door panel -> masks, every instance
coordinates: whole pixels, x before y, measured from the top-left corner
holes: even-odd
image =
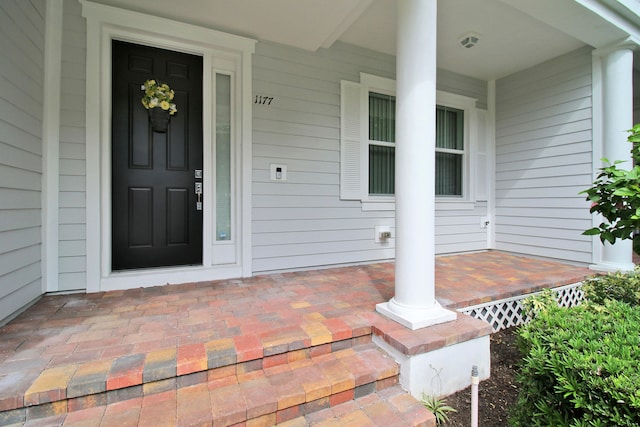
[[[182,245],[188,243],[188,236],[189,195],[190,189],[171,188],[167,190],[167,222],[168,226],[167,233],[167,243],[169,246],[174,245]]]
[[[112,270],[202,264],[202,211],[196,210],[195,169],[202,169],[202,57],[117,41],[113,41],[112,102]],[[151,128],[147,111],[140,102],[143,93],[140,88],[143,82],[151,78],[166,83],[175,91],[175,101],[178,111],[171,119],[166,133],[155,132]]]
[[[128,218],[130,223],[138,224],[138,227],[131,227],[129,233],[129,241],[128,246],[134,248],[149,247],[153,246],[153,188],[129,188],[129,193]]]

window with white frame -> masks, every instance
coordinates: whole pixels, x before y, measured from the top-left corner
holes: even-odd
[[[368,161],[369,175],[368,194],[373,195],[395,195],[394,177],[395,173],[395,97],[391,95],[369,92],[368,113],[368,122],[369,126],[368,137]]]
[[[376,203],[392,203],[395,192],[394,178],[395,172],[395,81],[362,73],[360,83],[342,81],[341,120],[341,198]],[[435,122],[436,126],[435,156],[436,160],[435,181],[435,194],[439,200],[470,200],[472,187],[470,180],[472,163],[469,155],[471,135],[470,128],[474,126],[475,99],[438,91]]]
[[[374,92],[369,92],[368,122],[369,126],[368,137],[368,195],[373,196],[387,196],[395,194],[394,176],[395,172],[395,97]],[[465,150],[464,137],[464,111],[459,109],[444,106],[436,104],[436,131],[435,192],[436,196],[463,197],[463,191]]]
[[[463,184],[465,176],[465,162],[464,119],[464,111],[459,109],[438,105],[436,107],[436,139],[435,192],[436,196],[463,197]]]

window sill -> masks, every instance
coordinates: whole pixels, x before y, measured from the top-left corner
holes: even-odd
[[[362,211],[395,211],[395,199],[391,199],[387,200],[362,200]]]
[[[467,200],[443,199],[436,199],[435,206],[436,211],[467,210],[473,210],[476,206],[475,202]],[[361,202],[362,206],[362,211],[395,211],[395,199],[389,200],[364,200]]]

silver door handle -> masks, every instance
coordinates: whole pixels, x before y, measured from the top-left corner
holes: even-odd
[[[202,200],[203,187],[203,183],[201,182],[196,182],[195,185],[195,194],[197,195],[196,208],[197,211],[202,211],[203,207]]]

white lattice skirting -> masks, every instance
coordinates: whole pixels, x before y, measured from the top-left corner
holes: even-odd
[[[489,323],[492,327],[492,331],[495,332],[513,326],[519,325],[528,321],[528,316],[525,315],[521,302],[526,298],[538,293],[532,293],[472,306],[461,308],[457,311]],[[582,282],[576,283],[551,289],[556,292],[559,305],[565,307],[571,307],[579,304],[583,298],[584,294],[581,288]]]

